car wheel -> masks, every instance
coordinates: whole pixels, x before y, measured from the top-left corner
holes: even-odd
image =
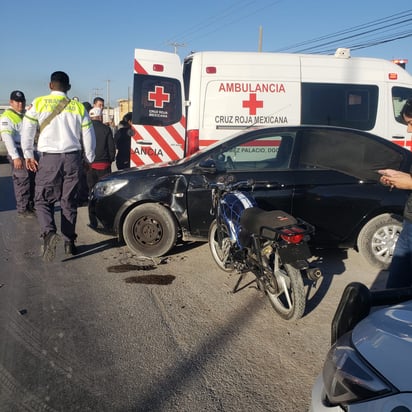
[[[394,249],[400,232],[402,228],[402,219],[400,216],[387,213],[375,217],[368,222],[361,230],[358,237],[358,249],[360,254],[372,265],[381,269],[387,269],[391,261]]]
[[[135,253],[142,256],[153,257],[159,257],[164,255],[176,244],[177,236],[177,224],[175,219],[171,212],[165,207],[156,203],[147,203],[136,207],[128,213],[124,221],[123,228],[123,237],[128,247]]]

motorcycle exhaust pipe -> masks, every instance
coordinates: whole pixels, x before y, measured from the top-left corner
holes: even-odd
[[[308,268],[306,271],[307,278],[313,281],[317,281],[322,275],[322,273],[320,269],[316,267],[314,268]]]

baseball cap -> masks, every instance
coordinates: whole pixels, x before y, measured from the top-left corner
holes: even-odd
[[[18,90],[14,90],[16,91],[12,91],[10,95],[10,100],[16,101],[19,102],[25,102],[26,100],[24,93]]]
[[[69,77],[65,72],[59,71],[55,71],[57,72],[53,72],[51,75],[50,81],[55,81],[65,85],[69,85],[70,83]]]
[[[102,116],[102,110],[100,108],[96,107],[95,107],[93,108],[89,111],[90,118],[91,117],[97,117]]]

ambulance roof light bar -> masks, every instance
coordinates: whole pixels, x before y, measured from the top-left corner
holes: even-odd
[[[408,63],[408,59],[392,59],[394,60],[390,60],[394,63],[398,65],[404,69],[406,68],[406,64]]]

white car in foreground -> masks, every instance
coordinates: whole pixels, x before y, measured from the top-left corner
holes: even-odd
[[[312,390],[310,412],[356,412],[360,411],[387,412],[412,412],[412,288],[396,289],[372,292],[365,286],[359,283],[351,283],[344,291],[332,324],[332,346],[329,351],[322,370]],[[377,310],[376,306],[387,305]]]

